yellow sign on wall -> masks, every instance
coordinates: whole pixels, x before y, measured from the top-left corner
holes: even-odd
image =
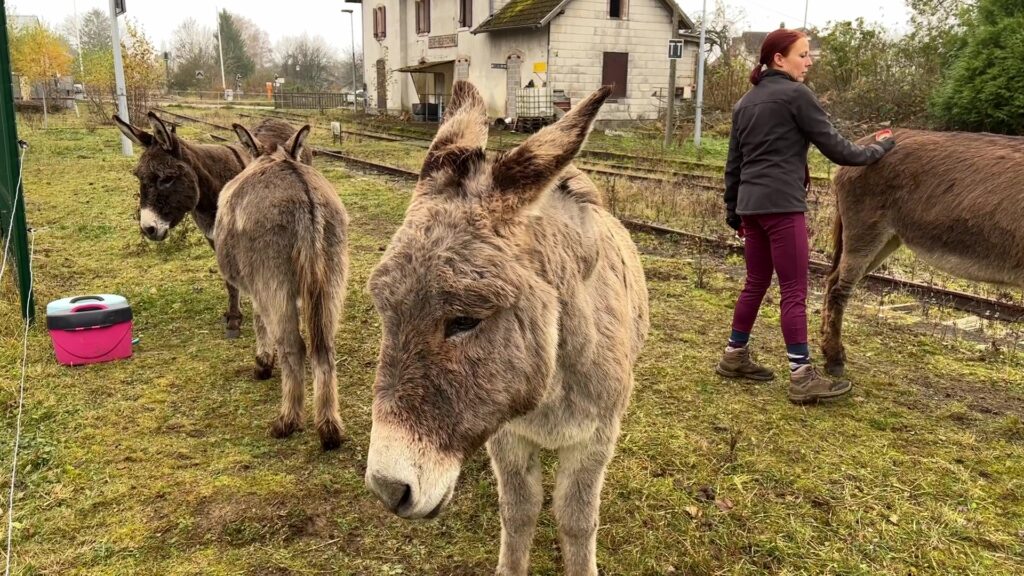
[[[546,62],[533,62],[533,73],[546,73]]]

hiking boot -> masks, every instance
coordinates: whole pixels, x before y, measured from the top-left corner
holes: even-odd
[[[748,347],[741,348],[726,348],[721,360],[716,367],[716,371],[719,375],[730,378],[745,378],[760,381],[766,381],[774,379],[774,372],[752,361]]]
[[[852,384],[848,381],[833,380],[825,376],[819,375],[812,365],[806,364],[791,372],[788,396],[790,401],[798,404],[814,402],[823,399],[835,398],[846,394],[852,390]]]

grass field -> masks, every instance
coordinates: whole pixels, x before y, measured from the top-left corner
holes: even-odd
[[[491,573],[496,562],[499,530],[495,484],[483,451],[466,464],[452,507],[435,521],[408,524],[387,513],[362,486],[370,422],[371,387],[380,325],[365,293],[366,278],[402,217],[412,186],[347,171],[341,164],[317,162],[336,187],[351,216],[351,278],[347,307],[337,341],[340,397],[348,438],[338,452],[323,453],[310,428],[286,440],[273,440],[266,431],[279,403],[279,377],[260,383],[250,378],[254,341],[248,323],[240,340],[224,340],[220,316],[227,304],[212,252],[190,223],[161,244],[145,242],[137,231],[134,160],[122,157],[113,127],[88,131],[69,122],[48,131],[23,126],[19,135],[31,144],[24,163],[29,222],[35,229],[35,285],[39,304],[70,295],[109,291],[126,296],[134,309],[137,344],[132,360],[75,368],[56,365],[42,318],[31,330],[13,535],[13,574],[232,574],[471,575]],[[650,289],[653,330],[636,373],[637,386],[606,481],[598,541],[599,566],[605,575],[711,574],[1024,574],[1024,355],[1006,348],[946,337],[870,311],[874,295],[862,295],[846,322],[853,397],[828,406],[796,407],[785,401],[785,381],[756,385],[723,380],[713,373],[743,276],[738,261],[699,254],[664,239],[638,235]],[[23,334],[10,275],[0,284],[0,468],[8,482]],[[786,371],[774,293],[755,331],[754,349],[776,372]],[[534,544],[532,574],[560,574],[553,518],[545,508]],[[816,339],[818,297],[814,297],[810,331]],[[205,132],[185,125],[178,133],[198,139]],[[548,458],[547,488],[555,462]]]

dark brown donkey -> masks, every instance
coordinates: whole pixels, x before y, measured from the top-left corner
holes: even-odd
[[[314,423],[324,450],[339,446],[342,432],[336,388],[334,339],[343,308],[347,273],[347,214],[334,188],[317,170],[298,161],[310,126],[303,126],[284,147],[263,148],[245,128],[236,124],[234,128],[255,158],[243,172],[226,184],[219,198],[218,214],[213,233],[218,264],[225,279],[252,298],[257,345],[256,376],[269,378],[276,354],[281,362],[282,401],[279,415],[270,429],[274,437],[286,437],[301,427],[303,420],[303,378],[306,347],[300,332],[300,304],[309,341],[315,406]]]
[[[162,241],[171,229],[182,221],[190,212],[196,224],[213,248],[212,233],[216,216],[218,195],[225,184],[243,170],[250,159],[249,152],[240,144],[198,144],[186,142],[152,111],[147,116],[153,131],[149,133],[133,126],[114,116],[113,121],[124,135],[144,149],[134,172],[140,183],[140,229],[149,240]],[[253,131],[253,135],[262,143],[268,146],[283,144],[296,133],[294,127],[279,119],[265,119]],[[227,338],[236,338],[239,334],[242,320],[237,289],[227,284],[229,303],[225,316]],[[307,151],[302,160],[311,165],[312,154]]]
[[[648,295],[639,256],[627,230],[603,207],[600,194],[588,177],[570,165],[610,89],[604,87],[579,103],[566,116],[495,159],[486,158],[487,120],[485,103],[472,84],[457,80],[446,119],[432,143],[404,221],[369,280],[369,289],[382,321],[382,340],[376,376],[366,482],[392,512],[409,519],[435,516],[451,499],[463,462],[486,441],[497,483],[502,530],[497,575],[526,576],[535,526],[543,501],[541,449],[557,450],[559,462],[552,500],[566,575],[597,576],[596,547],[601,488],[633,386],[633,368],[648,331]]]
[[[827,281],[822,323],[822,350],[829,374],[842,375],[846,358],[841,336],[843,313],[855,284],[903,243],[924,261],[948,273],[971,280],[1024,288],[1024,138],[987,134],[899,130],[893,135],[897,142],[895,149],[871,167],[840,167],[834,179],[837,209],[834,231],[835,252]]]

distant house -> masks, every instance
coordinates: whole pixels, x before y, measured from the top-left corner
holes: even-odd
[[[730,55],[735,59],[746,60],[751,67],[758,61],[760,54],[760,49],[765,39],[770,32],[752,31],[746,31],[739,36],[731,38],[730,47]],[[796,29],[808,35],[810,47],[810,54],[813,60],[817,60],[821,53],[821,41],[813,31],[800,28]]]
[[[28,79],[17,74],[15,69],[12,73],[13,96],[16,101],[33,99],[42,97],[42,85],[33,86]],[[8,14],[6,19],[11,28],[18,30],[23,30],[41,26],[41,22],[38,16],[27,16]]]
[[[382,112],[408,112],[421,119],[436,120],[442,113],[454,79],[468,79],[480,89],[492,118],[516,118],[551,115],[567,109],[601,85],[613,85],[613,95],[601,110],[600,120],[635,120],[655,118],[666,99],[669,80],[668,39],[683,39],[683,58],[677,63],[676,78],[678,97],[688,96],[695,81],[697,37],[689,32],[694,23],[670,0],[364,0],[363,4],[364,68],[370,106]]]

